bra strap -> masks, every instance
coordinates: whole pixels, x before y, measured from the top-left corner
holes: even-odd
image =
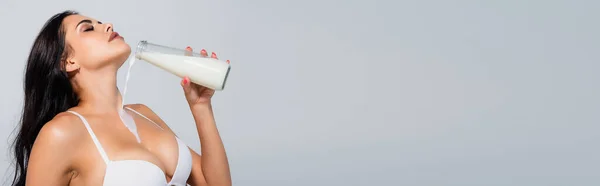
[[[154,124],[162,130],[164,130],[160,125],[155,122],[139,112],[129,107],[124,107],[127,109],[135,113],[149,121]]]
[[[109,160],[107,155],[100,143],[90,126],[86,119],[81,115],[78,113],[74,111],[66,111],[73,114],[77,116],[81,119],[90,135],[102,158],[106,164],[108,164],[110,160]]]

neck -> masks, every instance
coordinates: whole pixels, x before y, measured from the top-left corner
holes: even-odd
[[[117,112],[122,109],[122,97],[117,87],[117,80],[116,76],[117,74],[116,70],[111,72],[103,73],[87,73],[84,81],[78,81],[77,84],[78,94],[80,98],[79,106],[83,108],[88,108],[96,112],[100,113]],[[85,73],[84,71],[79,73]]]

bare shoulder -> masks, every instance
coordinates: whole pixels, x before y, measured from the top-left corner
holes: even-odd
[[[65,113],[60,113],[42,127],[34,142],[29,160],[28,177],[28,182],[36,182],[44,179],[51,175],[47,172],[54,172],[61,175],[65,174],[70,168],[74,161],[73,152],[77,151],[79,146],[77,143],[81,141],[81,127],[76,127],[77,124],[81,124],[78,117],[71,114]]]
[[[76,116],[72,114],[66,113],[60,113],[50,121],[45,124],[40,131],[36,139],[36,143],[40,145],[45,145],[60,146],[64,145],[69,146],[73,141],[80,136],[79,133],[82,127],[77,127],[81,123],[80,119]]]

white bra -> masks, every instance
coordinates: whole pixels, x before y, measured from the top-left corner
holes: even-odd
[[[156,165],[148,161],[142,160],[123,160],[111,161],[108,157],[86,119],[78,113],[73,111],[67,111],[77,116],[81,119],[90,135],[102,158],[106,164],[106,168],[103,183],[104,186],[129,186],[133,185],[154,186],[185,186],[188,178],[191,172],[192,164],[192,159],[191,154],[187,146],[179,138],[175,137],[177,141],[179,150],[179,155],[177,165],[171,181],[167,184],[166,174]],[[130,108],[126,107],[129,110],[137,114],[153,123],[162,129],[159,125],[140,113]]]

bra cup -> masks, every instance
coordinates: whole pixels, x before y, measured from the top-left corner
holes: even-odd
[[[157,166],[149,162],[141,160],[123,160],[119,161],[112,161],[107,164],[103,186],[126,186],[133,185],[156,186],[163,186],[167,185],[166,177],[163,171]]]

